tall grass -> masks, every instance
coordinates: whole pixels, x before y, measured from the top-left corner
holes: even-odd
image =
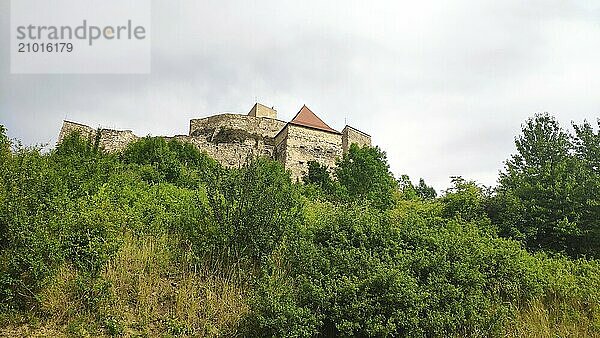
[[[137,336],[159,336],[168,335],[201,337],[236,336],[238,323],[248,310],[245,282],[241,280],[238,274],[228,273],[226,269],[214,270],[201,265],[193,264],[192,260],[175,252],[173,240],[166,235],[137,237],[127,235],[119,253],[108,263],[96,285],[108,284],[107,294],[102,294],[102,288],[98,287],[97,303],[94,311],[90,311],[79,282],[83,278],[68,266],[62,267],[52,282],[42,293],[42,320],[36,325],[8,326],[0,335],[23,336],[62,336],[95,336],[114,335]]]
[[[537,299],[525,305],[517,311],[514,319],[508,326],[506,334],[507,337],[600,337],[600,309],[598,309],[598,304],[592,307],[577,300],[547,300]]]
[[[129,237],[115,260],[109,263],[104,276],[112,284],[110,301],[104,304],[102,311],[118,320],[128,333],[157,333],[188,334],[196,336],[212,336],[233,335],[236,330],[236,324],[248,309],[245,299],[244,284],[241,280],[236,280],[236,275],[221,271],[217,273],[206,267],[194,265],[190,259],[177,259],[177,254],[171,251],[170,238],[164,236],[136,239]]]

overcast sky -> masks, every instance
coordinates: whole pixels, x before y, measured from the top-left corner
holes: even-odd
[[[138,136],[187,134],[190,119],[222,112],[248,112],[255,100],[278,109],[280,119],[289,121],[304,103],[335,129],[341,130],[345,122],[372,135],[374,144],[385,150],[394,175],[407,174],[415,181],[422,177],[439,190],[449,187],[449,176],[460,175],[487,185],[494,185],[504,160],[514,151],[513,139],[525,119],[537,112],[551,112],[566,126],[572,121],[595,120],[600,114],[600,1],[553,0],[393,1],[152,1],[152,71],[150,75],[11,75],[9,55],[9,0],[0,0],[0,124],[6,125],[10,137],[20,139],[24,144],[55,143],[63,118],[91,125],[133,130]]]

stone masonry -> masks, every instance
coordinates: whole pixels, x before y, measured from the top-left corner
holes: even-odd
[[[100,133],[99,142],[99,147],[111,152],[115,152],[123,150],[130,142],[138,140],[138,136],[134,135],[132,131],[126,130],[121,131],[101,128],[99,129],[95,129],[85,125],[68,121],[63,121],[63,125],[60,131],[58,142],[60,143],[65,137],[74,132],[76,132],[86,139],[95,140],[97,133]]]
[[[308,161],[316,161],[331,168],[335,165],[335,161],[347,151],[353,142],[361,146],[371,146],[371,136],[347,125],[341,133],[331,128],[304,105],[290,122],[278,121],[276,110],[256,103],[247,115],[226,113],[190,120],[189,135],[179,135],[165,138],[191,143],[224,165],[230,167],[242,166],[250,157],[263,156],[280,161],[291,173],[294,180],[299,179],[306,173]],[[100,147],[109,152],[117,152],[123,150],[130,142],[140,139],[129,130],[96,129],[74,122],[64,121],[58,139],[59,144],[69,133],[76,132],[87,138],[99,138]]]

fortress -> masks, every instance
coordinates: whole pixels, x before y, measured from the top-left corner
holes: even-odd
[[[242,165],[249,156],[264,156],[282,162],[286,169],[291,171],[294,181],[306,174],[308,161],[316,161],[329,167],[333,167],[337,158],[341,157],[353,142],[361,146],[371,146],[371,136],[350,126],[345,126],[341,133],[325,123],[307,107],[303,106],[289,123],[277,119],[277,111],[256,102],[248,114],[223,113],[203,118],[190,120],[189,135],[178,135],[166,138],[191,143],[224,165],[231,167]],[[58,139],[59,144],[69,133],[78,132],[85,137],[96,137],[99,132],[100,147],[109,152],[116,152],[122,150],[131,142],[140,138],[128,130],[98,129],[74,122],[64,121]]]

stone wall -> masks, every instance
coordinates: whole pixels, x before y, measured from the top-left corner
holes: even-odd
[[[107,129],[95,129],[85,125],[65,120],[59,134],[58,143],[62,142],[65,137],[74,132],[78,132],[83,138],[94,141],[98,132],[100,133],[99,147],[109,152],[114,152],[122,150],[131,142],[140,139],[129,130],[122,131]]]
[[[263,156],[277,160],[283,163],[287,170],[291,171],[293,180],[300,179],[307,171],[309,161],[316,161],[331,168],[335,166],[336,159],[342,156],[353,142],[361,146],[371,145],[371,136],[347,125],[341,133],[324,131],[304,126],[284,122],[273,118],[234,114],[221,114],[204,118],[190,120],[190,135],[180,135],[166,138],[191,143],[225,166],[232,167],[238,167],[244,164],[251,157]],[[59,143],[70,133],[76,131],[86,138],[94,139],[100,131],[100,146],[110,152],[123,150],[130,142],[140,139],[129,130],[122,131],[106,129],[94,129],[85,125],[64,120],[59,136]]]
[[[359,130],[349,126],[345,126],[342,132],[342,145],[344,153],[347,152],[351,144],[355,143],[361,147],[366,146],[371,146],[371,136]]]
[[[249,116],[258,117],[264,117],[273,119],[277,119],[277,112],[274,108],[270,108],[263,105],[259,103],[256,103],[253,107],[248,114]]]
[[[80,134],[83,138],[88,139],[95,137],[96,130],[88,126],[81,124],[69,121],[64,121],[60,131],[58,139],[58,143],[61,143],[63,139],[72,133],[76,132]]]
[[[139,137],[133,134],[133,132],[129,130],[119,131],[120,130],[102,129],[100,131],[101,135],[100,140],[100,147],[110,152],[115,152],[120,151],[126,148],[128,144],[139,139]]]
[[[288,129],[286,125],[275,137],[274,142],[275,146],[274,157],[274,159],[281,162],[285,164],[286,163],[287,153],[287,149],[286,144],[285,142],[288,136]]]
[[[241,130],[247,132],[247,134],[258,136],[261,138],[273,138],[286,124],[286,122],[270,118],[236,114],[221,114],[199,119],[192,119],[190,122],[189,136],[204,136],[213,140],[218,135],[220,130]]]
[[[263,156],[270,158],[274,158],[274,147],[260,140],[255,140],[250,138],[239,142],[236,141],[228,143],[218,143],[212,142],[201,136],[185,136],[183,135],[170,138],[180,141],[191,143],[225,166],[230,167],[241,167],[250,157]]]
[[[335,166],[336,159],[342,156],[342,136],[338,133],[327,132],[297,125],[289,124],[285,127],[287,134],[285,138],[278,135],[277,139],[281,139],[276,151],[283,156],[286,169],[291,171],[293,181],[301,178],[308,171],[308,161],[316,161],[330,168]]]
[[[242,165],[249,157],[264,156],[275,159],[274,148],[274,137],[287,123],[271,118],[234,114],[221,114],[199,119],[190,120],[190,136],[179,137],[180,140],[190,142],[224,165],[234,167]]]

